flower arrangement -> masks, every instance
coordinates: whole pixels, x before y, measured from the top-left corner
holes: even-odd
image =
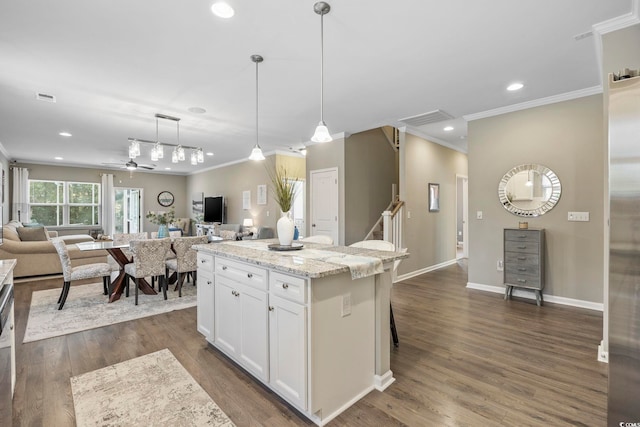
[[[173,222],[175,218],[175,209],[173,206],[168,212],[158,213],[150,211],[147,213],[146,218],[148,220],[152,223],[158,225],[167,225]]]
[[[286,167],[282,166],[274,169],[268,169],[269,176],[271,180],[274,197],[282,212],[286,212],[290,211],[296,194],[296,183],[300,180],[296,177],[291,177],[288,173]]]

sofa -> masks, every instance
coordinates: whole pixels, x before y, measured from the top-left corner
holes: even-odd
[[[56,231],[48,231],[43,227],[25,227],[17,221],[11,221],[10,223],[3,225],[3,242],[0,246],[0,259],[17,259],[17,264],[14,270],[14,277],[18,278],[22,277],[63,274],[59,256],[49,238],[59,237]],[[68,246],[70,258],[73,266],[89,264],[99,262],[107,262],[107,252],[103,250],[87,251],[80,251],[74,243],[90,241],[94,240],[89,234],[59,236]]]

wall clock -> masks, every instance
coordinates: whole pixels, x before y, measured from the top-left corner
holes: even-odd
[[[172,193],[168,191],[163,191],[158,194],[157,199],[158,203],[163,207],[167,207],[171,206],[174,202],[174,197]]]

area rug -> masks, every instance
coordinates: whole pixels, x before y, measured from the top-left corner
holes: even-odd
[[[119,300],[112,303],[107,303],[107,296],[103,295],[103,283],[96,283],[86,285],[72,286],[65,304],[62,310],[57,309],[57,303],[61,290],[53,289],[33,292],[24,339],[24,343],[68,334],[163,313],[195,306],[196,302],[196,287],[189,283],[184,284],[182,288],[182,297],[178,298],[178,292],[173,290],[173,286],[169,286],[168,299],[164,300],[162,294],[154,295],[139,294],[139,306],[134,305],[133,287],[132,283],[129,299],[123,295]]]
[[[70,378],[77,426],[205,426],[228,427],[235,426],[232,422],[173,355],[167,348],[163,350],[90,372]]]

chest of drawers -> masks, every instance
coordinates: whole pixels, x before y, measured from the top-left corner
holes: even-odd
[[[544,287],[544,268],[545,262],[544,258],[545,236],[544,229],[509,229],[504,229],[504,271],[505,299],[510,298],[514,287],[530,289],[536,292],[536,301],[539,306],[543,303],[542,291]]]

